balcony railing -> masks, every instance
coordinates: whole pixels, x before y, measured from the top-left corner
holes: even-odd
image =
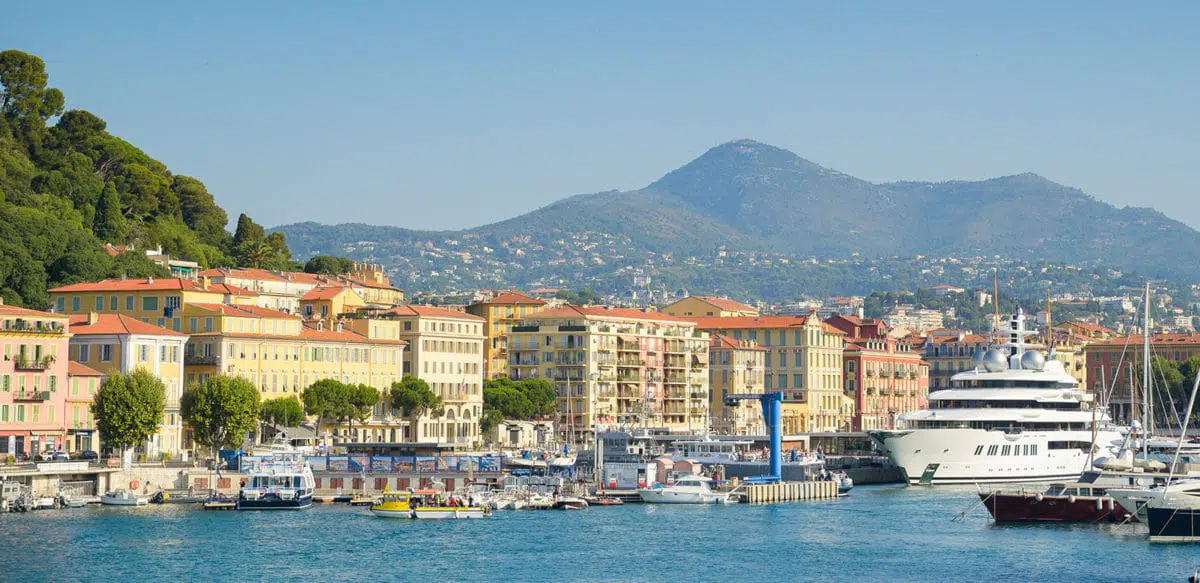
[[[39,359],[33,359],[21,356],[18,356],[14,362],[14,368],[17,370],[40,371],[45,370],[56,360],[51,356],[46,356]]]
[[[217,355],[198,355],[194,354],[192,355],[186,355],[184,359],[185,365],[217,365]]]
[[[47,400],[50,398],[50,391],[44,391],[36,392],[32,391],[19,391],[14,394],[14,401],[30,401],[39,402]]]

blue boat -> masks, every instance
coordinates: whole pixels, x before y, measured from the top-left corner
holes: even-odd
[[[1149,525],[1149,541],[1154,542],[1200,542],[1200,508],[1174,507],[1158,507],[1152,506],[1147,509],[1147,517]]]

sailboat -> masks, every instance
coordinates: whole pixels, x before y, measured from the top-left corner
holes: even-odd
[[[1149,541],[1154,542],[1200,542],[1200,481],[1192,480],[1177,484],[1174,492],[1169,478],[1157,496],[1147,501],[1147,521],[1149,525]],[[1200,374],[1197,374],[1185,413],[1182,430],[1171,468],[1172,475],[1177,465],[1186,439],[1187,427],[1193,414],[1197,390],[1200,386]]]

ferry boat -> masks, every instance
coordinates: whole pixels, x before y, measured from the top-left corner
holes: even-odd
[[[315,482],[311,468],[299,453],[279,453],[271,457],[255,462],[250,470],[245,484],[238,493],[237,510],[294,510],[310,508],[312,504]]]
[[[1112,425],[1105,409],[1094,404],[1092,395],[1084,393],[1051,351],[1048,357],[1025,343],[1026,337],[1037,332],[1025,329],[1026,316],[1019,310],[1008,320],[1008,329],[1002,332],[1008,341],[974,355],[975,368],[952,376],[950,388],[929,394],[929,409],[903,413],[897,418],[901,429],[868,431],[913,485],[1076,480],[1097,456],[1115,454],[1123,437]]]

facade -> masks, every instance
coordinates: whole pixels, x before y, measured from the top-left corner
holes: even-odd
[[[751,399],[740,400],[733,404],[726,404],[724,399],[730,395],[751,395],[763,393],[764,363],[765,349],[747,341],[741,341],[719,334],[712,334],[709,346],[710,412],[712,432],[718,435],[767,435],[767,430],[759,401]]]
[[[1118,423],[1127,424],[1141,415],[1135,413],[1132,386],[1137,393],[1138,411],[1142,408],[1144,398],[1142,391],[1144,335],[1131,335],[1087,344],[1084,350],[1089,389],[1099,395],[1112,394],[1108,403],[1110,416]],[[1193,356],[1200,355],[1200,334],[1155,334],[1150,337],[1151,354],[1173,362],[1182,362]]]
[[[974,368],[973,356],[977,350],[987,348],[988,338],[982,335],[963,332],[955,335],[930,335],[925,342],[924,360],[929,364],[929,385],[928,390],[933,391],[950,388],[950,378],[954,375]]]
[[[180,312],[183,305],[193,303],[223,303],[227,298],[227,288],[211,289],[196,281],[177,278],[147,278],[143,279],[112,279],[95,282],[73,284],[48,290],[56,313],[79,315],[94,312],[101,314],[120,314],[178,332],[182,330],[182,320]]]
[[[619,425],[661,429],[676,433],[698,432],[709,428],[708,335],[697,331],[694,322],[664,314],[633,309],[570,305],[532,314],[511,329],[508,366],[513,379],[544,378],[551,381],[559,398],[558,426],[574,442],[588,441],[599,427]]]
[[[104,373],[72,361],[68,363],[69,390],[65,398],[64,422],[66,429],[66,450],[70,452],[98,451],[101,440],[96,430],[95,420],[90,406],[105,377]]]
[[[663,308],[663,312],[670,315],[684,317],[724,317],[747,316],[759,316],[759,311],[755,308],[732,299],[707,296],[689,296],[673,303]]]
[[[323,285],[313,289],[300,298],[300,313],[306,321],[311,321],[321,320],[327,327],[332,325],[340,315],[354,312],[367,305],[358,292],[347,286],[333,285]]]
[[[890,337],[886,326],[880,320],[836,315],[825,322],[847,334],[843,363],[846,396],[852,400],[854,409],[852,427],[855,432],[879,429],[894,429],[897,414],[927,408],[929,385],[929,367],[907,341]]]
[[[180,412],[180,400],[184,386],[184,368],[183,359],[188,337],[184,334],[149,324],[121,314],[93,314],[70,316],[70,360],[106,375],[132,372],[138,369],[146,370],[162,381],[165,389],[164,412],[158,433],[139,448],[149,456],[157,456],[163,453],[176,456],[183,448],[183,424]]]
[[[315,275],[304,273],[274,272],[268,270],[249,268],[220,268],[207,270],[200,272],[200,278],[216,283],[227,284],[255,292],[260,295],[256,305],[261,307],[289,313],[299,313],[299,299],[304,295],[322,283]]]
[[[4,357],[0,364],[0,447],[6,455],[35,455],[48,450],[68,448],[66,426],[68,366],[67,352],[69,339],[67,316],[0,304],[0,340],[3,344]]]
[[[468,447],[481,441],[479,420],[482,413],[483,399],[482,395],[484,342],[483,318],[463,312],[431,306],[407,305],[382,312],[378,316],[397,322],[399,337],[409,344],[403,364],[403,373],[413,375],[427,382],[432,390],[443,400],[444,412],[440,418],[423,418],[414,435],[415,441],[440,443]]]
[[[468,313],[484,318],[485,343],[484,376],[489,379],[508,376],[508,336],[513,326],[527,316],[543,309],[546,305],[545,301],[518,292],[508,291],[471,304],[465,309]]]
[[[843,401],[842,356],[844,347],[843,332],[824,323],[813,315],[805,316],[713,317],[688,317],[703,331],[725,335],[736,341],[749,341],[765,348],[763,390],[767,392],[782,391],[784,396],[782,412],[784,434],[795,434],[808,432],[849,430],[853,417]]]

